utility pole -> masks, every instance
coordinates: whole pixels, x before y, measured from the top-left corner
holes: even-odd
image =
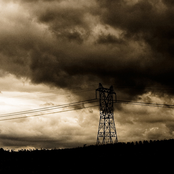
[[[114,101],[113,100],[113,95],[115,95],[115,102],[116,100],[116,94],[113,89],[113,86],[112,86],[108,89],[103,87],[101,83],[99,83],[99,87],[100,88],[96,89],[96,99],[97,97],[97,91],[99,91],[99,95],[100,113],[100,117],[98,130],[97,139],[97,145],[102,144],[107,144],[116,143],[118,142],[118,138],[117,137],[115,125],[114,118],[114,110],[113,105]]]

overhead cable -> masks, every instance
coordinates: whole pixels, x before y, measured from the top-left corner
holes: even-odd
[[[7,117],[17,115],[27,114],[31,113],[44,111],[56,109],[68,107],[73,106],[79,105],[83,103],[85,104],[86,103],[92,103],[98,101],[95,99],[90,99],[92,100],[87,100],[76,102],[65,104],[61,105],[57,105],[49,107],[47,107],[36,109],[29,110],[16,112],[4,114],[0,115],[0,119],[2,117]]]
[[[58,111],[56,112],[46,113],[40,114],[29,116],[15,117],[14,118],[0,119],[0,121],[4,121],[16,119],[20,119],[24,118],[33,117],[39,116],[52,114],[64,112],[76,110],[84,109],[92,107],[98,106],[100,105],[94,105],[90,106],[81,108],[77,108],[69,110]]]

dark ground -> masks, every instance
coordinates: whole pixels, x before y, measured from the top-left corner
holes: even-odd
[[[147,141],[131,143],[119,143],[110,145],[90,146],[67,149],[57,150],[59,149],[47,150],[36,150],[30,151],[22,150],[15,152],[6,151],[1,148],[0,151],[0,174],[6,174],[4,173],[13,174],[13,173],[20,174],[39,174],[70,173],[74,174],[81,173],[81,174],[86,173],[107,173],[130,174],[174,174],[174,165],[173,161],[174,155],[174,141],[172,138],[171,140],[153,141]]]

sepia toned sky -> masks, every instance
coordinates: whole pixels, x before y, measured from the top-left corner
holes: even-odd
[[[174,2],[169,0],[57,0],[0,0],[0,91],[0,114],[8,113],[81,101],[95,98],[95,90],[100,82],[105,87],[113,86],[118,98],[119,99],[158,103],[163,104],[173,104],[174,86],[173,80],[174,70]],[[59,148],[83,146],[85,144],[95,144],[96,142],[99,119],[99,107],[93,107],[76,111],[72,111],[56,114],[5,121],[0,121],[0,147],[11,149],[32,148]],[[118,141],[123,142],[146,140],[172,139],[174,136],[174,110],[170,109],[146,106],[125,104],[114,104],[115,110],[114,115],[118,137]]]

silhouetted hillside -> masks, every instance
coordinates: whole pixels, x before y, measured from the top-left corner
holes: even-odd
[[[164,173],[166,174],[173,173],[173,163],[174,149],[173,151],[174,144],[174,140],[151,141],[149,142],[147,141],[131,143],[121,143],[106,145],[81,147],[69,149],[55,150],[32,150],[34,151],[21,150],[17,152],[11,152],[0,149],[0,173],[16,173],[31,174],[46,173],[50,174],[59,173],[106,173],[131,174],[159,174]]]

